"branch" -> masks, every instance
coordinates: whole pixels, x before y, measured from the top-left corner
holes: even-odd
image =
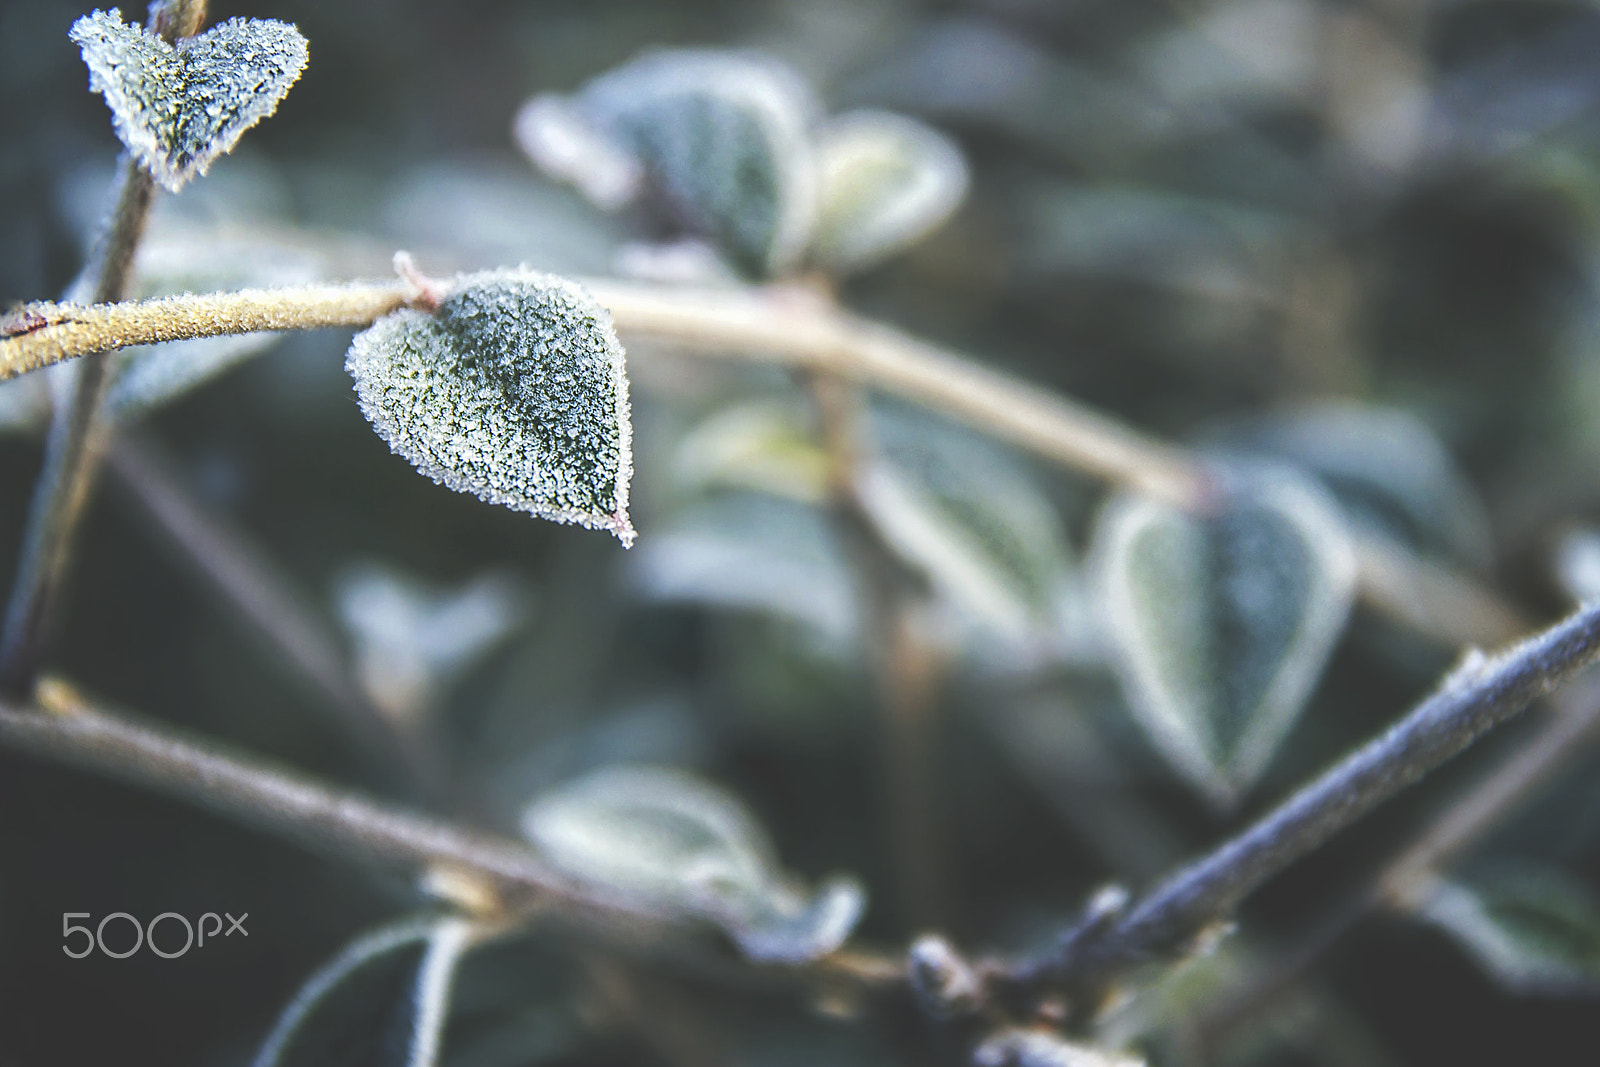
[[[1185,951],[1208,926],[1228,918],[1240,902],[1264,882],[1444,762],[1600,657],[1600,605],[1594,605],[1490,660],[1470,661],[1447,678],[1441,688],[1380,737],[1357,750],[1232,840],[1166,878],[1116,921],[1087,925],[1081,935],[1070,935],[1048,953],[1012,968],[1005,981],[1024,987],[1045,984],[1096,986],[1142,962]]]
[[[740,291],[665,288],[588,278],[584,282],[624,334],[688,347],[698,354],[772,363],[822,372],[915,401],[1058,464],[1189,508],[1205,500],[1208,478],[1203,466],[1176,447],[1150,438],[1090,408],[972,362],[961,355],[832,308],[811,294],[791,289]],[[0,379],[86,353],[101,344],[125,345],[273,329],[361,326],[417,297],[417,285],[402,282],[389,285],[327,286],[180,297],[94,308],[47,304],[26,305],[0,324]],[[1358,543],[1362,595],[1380,609],[1451,644],[1498,644],[1526,631],[1527,623],[1493,594],[1465,577],[1421,560],[1398,544],[1368,534]]]
[[[550,868],[530,846],[338,789],[286,768],[128,715],[91,706],[63,683],[47,683],[40,686],[41,708],[26,708],[0,702],[0,745],[65,763],[186,801],[342,858],[426,876],[435,884],[461,886],[453,899],[482,900],[502,921],[546,915],[621,941],[686,918],[674,912],[650,908],[623,894],[607,895],[592,885],[581,885]],[[904,969],[896,960],[858,951],[842,950],[804,965],[803,974],[869,991],[904,983]]]

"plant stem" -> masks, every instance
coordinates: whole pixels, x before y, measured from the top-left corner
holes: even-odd
[[[340,643],[287,578],[251,541],[220,517],[209,513],[185,488],[165,460],[151,445],[126,432],[118,434],[109,459],[110,470],[154,527],[172,541],[180,557],[260,635],[339,718],[339,722],[380,780],[401,788],[417,800],[443,800],[446,776],[435,747],[426,738],[405,732],[370,702],[353,678],[339,650]]]
[[[16,578],[0,632],[0,696],[21,697],[31,689],[44,649],[54,600],[66,569],[78,523],[93,486],[98,457],[106,437],[99,417],[110,378],[108,350],[90,356],[71,379],[65,405],[59,393],[52,411],[45,458],[32,501]],[[126,296],[135,257],[155,195],[155,181],[150,172],[125,151],[120,160],[115,204],[109,223],[77,285],[93,304],[120,301]],[[160,0],[150,5],[148,27],[168,42],[196,33],[205,18],[206,0]]]
[[[1203,466],[1177,447],[1159,442],[1084,406],[974,363],[961,355],[836,310],[811,294],[793,290],[687,290],[591,279],[584,282],[625,335],[686,346],[698,354],[768,362],[817,371],[910,399],[1066,467],[1190,508],[1205,500],[1209,480]],[[185,296],[92,309],[52,304],[27,305],[0,324],[0,379],[105,347],[276,329],[363,326],[414,297],[411,286],[394,285],[323,286],[202,296]],[[1529,628],[1524,620],[1495,595],[1464,576],[1421,560],[1398,544],[1370,534],[1358,538],[1359,584],[1363,597],[1380,609],[1453,645],[1502,643]]]
[[[1354,752],[1236,837],[1166,878],[1114,923],[1107,923],[1091,937],[1066,939],[1051,951],[1014,967],[1008,979],[1024,986],[1036,984],[1098,985],[1141,962],[1184,951],[1206,927],[1228,918],[1239,903],[1261,884],[1347,826],[1457,754],[1484,733],[1520,713],[1530,703],[1600,657],[1600,605],[1594,605],[1490,660],[1470,663],[1447,678],[1442,687],[1381,736]]]
[[[1439,813],[1398,857],[1386,865],[1370,884],[1312,926],[1311,933],[1287,952],[1271,971],[1201,1020],[1201,1028],[1206,1044],[1213,1044],[1286,993],[1325,952],[1372,911],[1387,906],[1407,910],[1415,906],[1435,880],[1456,859],[1533,798],[1564,767],[1600,738],[1600,678],[1592,677],[1558,695],[1556,709],[1523,746],[1441,808]]]

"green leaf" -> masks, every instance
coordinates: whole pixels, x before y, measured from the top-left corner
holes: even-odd
[[[959,148],[945,135],[917,121],[888,112],[854,111],[829,120],[819,131],[820,213],[812,254],[823,267],[841,273],[857,271],[896,254],[945,222],[964,198],[969,180],[965,160]]]
[[[1554,995],[1600,995],[1600,901],[1590,887],[1558,869],[1526,864],[1498,867],[1467,878],[1439,882],[1418,908],[1418,915],[1448,933],[1496,981],[1515,993]]]
[[[1028,471],[1014,456],[978,436],[933,419],[896,409],[876,409],[871,424],[881,461],[864,465],[860,481],[861,500],[882,536],[904,559],[923,570],[933,587],[965,618],[986,631],[1020,643],[1052,626],[1070,556],[1057,514]]]
[[[1171,506],[1135,496],[1119,496],[1102,514],[1095,537],[1094,564],[1109,634],[1131,711],[1168,762],[1219,805],[1229,805],[1257,778],[1294,722],[1313,689],[1346,620],[1355,578],[1354,556],[1334,505],[1318,487],[1291,473],[1264,468],[1238,468],[1224,474],[1219,497],[1205,514],[1187,514]]]
[[[195,37],[185,38],[172,45],[145,28],[124,24],[118,9],[93,13],[76,20],[68,36],[79,45],[90,72],[90,89],[101,94],[111,109],[117,134],[129,150],[169,190],[176,191],[197,174],[204,174],[217,157],[231,150],[244,131],[272,113],[306,66],[309,45],[294,26],[274,20],[230,19]]]
[[[679,482],[688,491],[712,488],[749,489],[811,504],[822,504],[827,494],[828,460],[807,407],[791,398],[750,400],[720,409],[687,432],[675,448],[673,468]]]
[[[1327,402],[1303,406],[1233,424],[1219,434],[1229,445],[1257,450],[1294,464],[1315,475],[1333,493],[1351,521],[1374,526],[1420,548],[1444,550],[1478,566],[1488,564],[1492,551],[1487,513],[1480,499],[1438,437],[1419,419],[1402,409],[1345,402]]]
[[[659,50],[644,55],[592,81],[570,99],[536,98],[518,116],[518,137],[533,159],[555,176],[574,181],[602,207],[618,207],[649,183],[685,228],[712,239],[740,269],[758,277],[781,273],[799,261],[811,235],[816,209],[816,168],[809,127],[818,108],[806,84],[788,68],[763,54],[707,50]]]
[[[434,314],[402,308],[355,337],[346,360],[364,414],[391,446],[437,483],[549,519],[609,531],[629,546],[635,535],[626,511],[632,470],[630,413],[623,353],[607,313],[581,287],[557,277],[526,270],[504,270],[459,277]]]
[[[804,893],[780,868],[770,838],[736,797],[684,772],[662,767],[618,766],[600,770],[535,800],[523,813],[523,831],[549,861],[602,896],[617,896],[670,915],[706,919],[722,927],[753,961],[800,963],[827,954],[844,942],[860,917],[865,899],[859,884],[847,877],[830,878],[813,894]]]
[[[974,1051],[972,1061],[976,1067],[1144,1067],[1145,1062],[1142,1058],[1073,1041],[1044,1029],[1013,1027],[1000,1030],[986,1038]]]
[[[482,938],[482,932],[469,921],[452,917],[415,918],[371,932],[352,943],[308,980],[280,1017],[253,1062],[253,1067],[432,1067],[437,1061],[456,969],[464,953]]]

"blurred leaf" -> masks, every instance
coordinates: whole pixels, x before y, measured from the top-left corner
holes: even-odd
[[[1230,805],[1257,778],[1298,716],[1342,630],[1353,592],[1356,564],[1333,503],[1313,485],[1286,472],[1262,468],[1239,468],[1226,472],[1217,501],[1205,514],[1189,514],[1145,498],[1122,496],[1109,503],[1096,530],[1094,556],[1109,631],[1132,713],[1171,764],[1219,805]]]
[[[272,113],[306,66],[309,45],[294,26],[274,20],[230,19],[201,34],[170,45],[148,29],[124,24],[118,9],[86,15],[74,23],[69,37],[79,45],[91,76],[91,89],[106,98],[119,138],[167,189],[175,192],[197,174],[204,174],[216,158],[232,149],[244,131]]]
[[[1568,532],[1557,545],[1555,567],[1557,576],[1567,594],[1580,603],[1600,602],[1600,531],[1588,527]]]
[[[961,203],[968,186],[968,171],[962,152],[949,138],[922,123],[889,112],[856,111],[829,120],[818,132],[820,164],[820,215],[812,254],[823,267],[843,274],[868,267],[902,250],[945,222]]]
[[[1145,1059],[1069,1040],[1049,1030],[1014,1027],[1001,1030],[989,1036],[978,1046],[973,1055],[974,1067],[1143,1067]]]
[[[861,474],[861,498],[883,537],[907,560],[922,568],[938,591],[970,619],[1010,640],[1019,642],[1052,625],[1070,557],[1057,514],[1021,463],[993,443],[927,417],[884,409],[875,412],[872,424],[883,462],[866,465]]]
[[[603,894],[612,894],[672,914],[704,918],[721,926],[753,961],[801,963],[833,951],[850,935],[864,907],[865,897],[858,883],[847,877],[831,877],[813,894],[805,894],[780,868],[770,839],[737,798],[685,772],[661,767],[619,766],[599,771],[535,800],[523,813],[523,831],[550,862]]]
[[[1419,907],[1417,915],[1446,931],[1489,975],[1512,992],[1530,995],[1600,995],[1600,902],[1590,887],[1558,869],[1521,864],[1494,869],[1475,877],[1440,881]]]
[[[453,917],[415,918],[363,935],[312,976],[286,1008],[255,1059],[252,1067],[433,1067],[437,1060],[457,964],[482,934],[471,922]]]
[[[355,337],[346,359],[364,414],[396,451],[437,482],[547,519],[610,531],[628,546],[635,536],[627,514],[628,486],[632,471],[630,412],[623,354],[608,313],[577,285],[557,277],[524,270],[502,270],[460,277],[433,314],[402,308]]]
[[[1487,566],[1492,550],[1487,513],[1476,492],[1458,468],[1447,449],[1421,420],[1401,409],[1344,402],[1326,402],[1236,422],[1220,434],[1231,445],[1258,450],[1301,467],[1318,477],[1340,502],[1351,521],[1372,524],[1422,548],[1445,550],[1475,565]]]
[[[783,272],[797,262],[810,236],[816,212],[816,169],[809,129],[818,108],[808,88],[798,76],[772,58],[760,54],[706,50],[658,50],[644,55],[592,81],[568,100],[537,98],[524,108],[517,121],[518,137],[535,161],[556,176],[574,180],[603,207],[626,203],[646,180],[687,228],[714,239],[740,268],[759,277]]]
[[[757,400],[724,407],[691,429],[680,441],[674,456],[674,470],[685,489],[722,488],[751,489],[810,504],[821,504],[827,493],[828,462],[808,410],[796,397]]]
[[[774,614],[803,622],[835,648],[846,649],[854,642],[858,624],[853,580],[825,519],[816,509],[769,497],[740,495],[699,502],[656,530],[631,561],[634,579],[647,595],[660,600],[691,602]]]
[[[405,721],[425,712],[436,700],[444,687],[523,623],[527,611],[526,599],[513,580],[504,574],[485,574],[453,589],[436,588],[382,565],[367,562],[345,570],[335,582],[334,597],[339,615],[352,639],[357,677],[377,706]]]

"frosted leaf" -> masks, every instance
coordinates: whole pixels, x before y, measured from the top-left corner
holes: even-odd
[[[1068,560],[1066,540],[1055,511],[1022,465],[1006,452],[971,434],[923,416],[887,409],[875,411],[871,424],[882,461],[864,465],[860,480],[861,500],[882,536],[904,559],[923,570],[936,590],[970,622],[1009,641],[1020,642],[1039,634],[1053,616]]]
[[[1418,908],[1418,916],[1446,931],[1496,981],[1515,993],[1539,995],[1600,995],[1600,904],[1591,888],[1562,871],[1528,864],[1491,869],[1475,876],[1438,883]]]
[[[614,894],[646,907],[709,920],[724,928],[751,960],[798,963],[824,955],[844,943],[864,908],[864,893],[853,879],[833,877],[811,895],[800,891],[780,868],[770,839],[737,798],[685,772],[661,767],[621,766],[603,769],[539,798],[524,811],[523,831],[551,863],[603,895]]]
[[[942,133],[914,120],[887,112],[857,111],[830,119],[819,132],[820,212],[812,255],[824,268],[847,273],[873,265],[912,244],[947,220],[964,198],[970,178],[961,150]]]
[[[758,276],[780,273],[797,263],[811,235],[816,209],[816,172],[809,127],[818,108],[807,86],[787,67],[761,54],[702,50],[662,50],[646,54],[592,81],[563,105],[536,101],[519,118],[519,139],[553,175],[575,181],[601,206],[612,207],[628,198],[636,183],[620,160],[633,159],[639,172],[686,228],[713,239],[741,269]]]
[[[90,72],[90,89],[101,94],[111,109],[116,132],[128,149],[169,190],[176,191],[197,174],[204,174],[217,157],[231,150],[244,131],[272,113],[306,66],[309,45],[294,26],[274,20],[231,18],[202,34],[170,44],[143,27],[124,24],[118,9],[95,12],[76,20],[68,36],[79,45]]]
[[[334,598],[340,619],[351,637],[357,676],[376,706],[404,721],[414,719],[432,705],[447,684],[505,639],[523,620],[527,610],[517,588],[505,575],[486,574],[455,588],[438,588],[386,567],[368,562],[344,571],[335,583]]]
[[[1307,469],[1327,486],[1353,521],[1370,524],[1420,547],[1444,549],[1476,565],[1487,565],[1492,552],[1487,511],[1444,445],[1425,423],[1402,409],[1346,402],[1323,402],[1236,423],[1223,429],[1220,436],[1231,444],[1262,451]]]
[[[484,937],[484,931],[469,922],[455,917],[425,917],[406,920],[361,936],[311,977],[285,1009],[253,1061],[251,1067],[319,1067],[332,1063],[360,1063],[380,1067],[432,1067],[438,1060],[455,974],[463,955]]]
[[[1168,505],[1129,495],[1114,499],[1101,517],[1095,537],[1094,564],[1107,628],[1131,712],[1169,762],[1219,805],[1229,805],[1258,777],[1303,708],[1342,630],[1353,592],[1356,564],[1335,506],[1317,486],[1284,470],[1244,468],[1230,471],[1221,499],[1204,515],[1187,514]]]
[[[355,337],[346,360],[364,414],[394,450],[440,484],[555,521],[610,531],[627,546],[635,536],[626,511],[632,470],[630,413],[623,351],[614,334],[609,314],[574,282],[527,270],[502,270],[459,277],[434,314],[402,308]]]

